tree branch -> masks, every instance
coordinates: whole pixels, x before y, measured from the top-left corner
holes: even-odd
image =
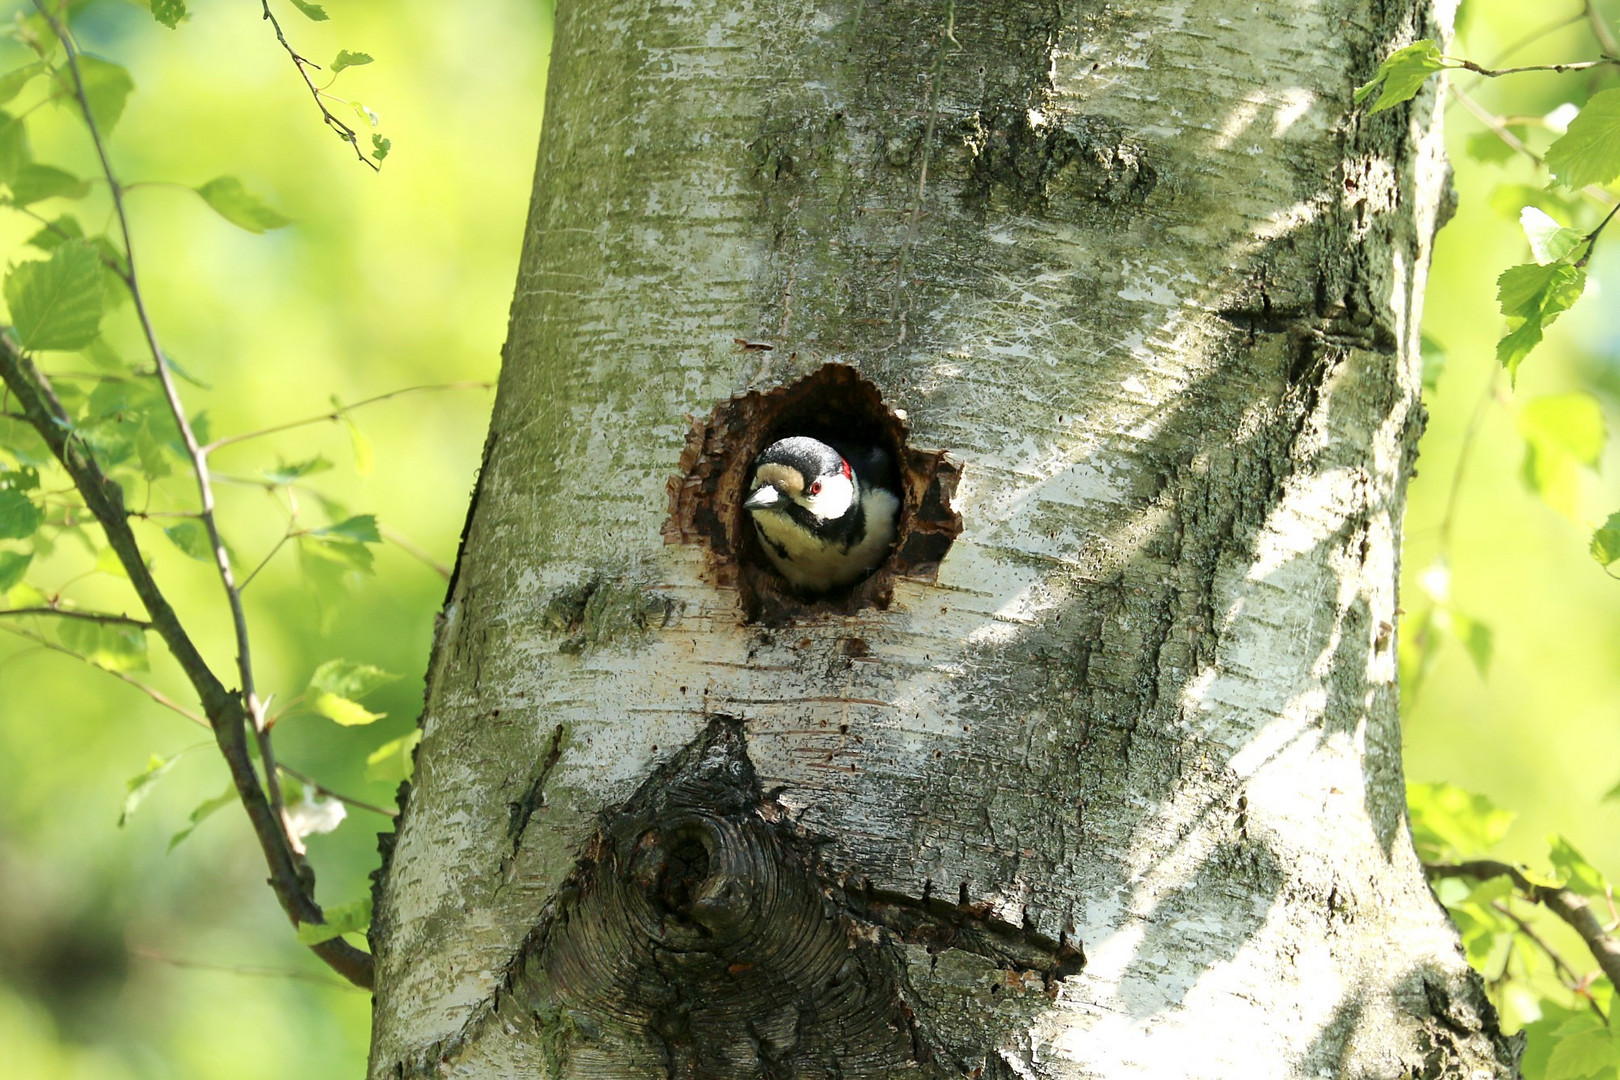
[[[1481,881],[1507,876],[1524,896],[1545,907],[1571,927],[1588,947],[1601,970],[1614,986],[1620,987],[1620,940],[1605,932],[1592,911],[1590,903],[1585,897],[1568,889],[1543,886],[1530,881],[1519,869],[1509,864],[1493,860],[1471,860],[1458,863],[1425,864],[1426,874],[1432,878],[1466,877]]]
[[[72,423],[45,379],[9,338],[0,334],[0,376],[28,419],[74,482],[92,515],[97,519],[148,614],[152,628],[172,654],[196,692],[269,867],[271,887],[294,923],[324,923],[323,913],[313,898],[313,875],[287,842],[283,819],[270,806],[253,765],[246,736],[247,717],[240,696],[226,689],[208,666],[147,567],[123,509],[121,487],[103,472],[85,447],[72,437]],[[311,947],[324,961],[359,986],[372,986],[372,957],[338,938]]]
[[[495,384],[485,381],[460,381],[451,383],[422,385],[403,388],[362,400],[325,413],[248,432],[217,438],[203,448],[207,454],[226,446],[301,427],[324,422],[333,422],[343,419],[346,414],[356,409],[408,394],[421,392],[466,389],[490,389]]]
[[[282,763],[279,767],[281,771],[297,780],[320,795],[335,799],[344,804],[390,818],[397,818],[399,811],[380,806],[341,794],[323,785],[309,776]]]
[[[359,160],[375,172],[380,171],[380,165],[367,157],[360,146],[355,130],[336,118],[325,106],[320,90],[309,77],[308,69],[313,68],[319,70],[321,66],[304,58],[290,45],[269,6],[269,0],[262,0],[263,19],[270,22],[278,40],[290,57],[310,92],[325,122],[344,141],[350,144],[355,151]]]
[[[53,607],[40,607],[9,609],[0,609],[0,617],[23,616],[48,616],[82,620],[111,625],[125,625],[151,630],[152,624],[148,621],[124,615]]]
[[[255,736],[264,770],[264,783],[272,810],[282,822],[281,833],[295,856],[302,853],[297,838],[284,823],[284,810],[270,737],[256,692],[245,613],[227,552],[214,515],[214,502],[205,452],[200,446],[185,412],[138,284],[132,240],[121,185],[115,173],[88,100],[75,46],[62,25],[41,0],[34,3],[61,41],[74,82],[75,92],[111,195],[123,242],[127,279],[136,313],[173,419],[192,462],[200,499],[199,519],[205,527],[232,618],[242,699]]]
[[[1604,57],[1596,60],[1553,64],[1529,65],[1496,69],[1488,68],[1469,60],[1455,57],[1446,57],[1456,66],[1487,78],[1495,78],[1515,74],[1531,72],[1550,72],[1561,73],[1591,69],[1595,67],[1620,64],[1620,60]]]

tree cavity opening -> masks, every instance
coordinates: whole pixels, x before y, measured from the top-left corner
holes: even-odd
[[[888,609],[897,577],[931,581],[963,523],[951,504],[961,468],[942,451],[910,447],[906,420],[884,402],[879,389],[851,366],[830,362],[795,383],[769,391],[751,391],[720,402],[706,419],[695,420],[676,475],[669,480],[670,516],[663,531],[667,543],[700,543],[708,549],[715,585],[737,589],[746,621],[773,624],[823,614],[852,614],[866,607]],[[901,501],[894,546],[885,561],[866,577],[845,588],[813,596],[800,595],[770,566],[744,506],[755,460],[773,441],[799,434],[829,442],[877,447],[895,464],[891,482]]]

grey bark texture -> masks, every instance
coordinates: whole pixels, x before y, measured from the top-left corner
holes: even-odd
[[[1417,342],[1422,286],[1447,182],[1432,95],[1372,118],[1349,98],[1391,48],[1439,31],[1431,10],[1409,0],[1189,0],[1166,3],[709,0],[562,3],[536,185],[487,456],[435,648],[417,772],[379,887],[374,1077],[1368,1077],[1511,1076],[1515,1057],[1420,872],[1405,823],[1395,671],[1396,576],[1404,484],[1422,423]],[[850,595],[805,604],[775,594],[734,505],[752,453],[798,421],[850,425],[907,453],[907,508],[898,560]]]

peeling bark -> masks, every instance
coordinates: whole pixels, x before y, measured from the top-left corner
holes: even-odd
[[[560,10],[540,165],[485,468],[435,646],[417,775],[379,886],[374,1076],[737,1077],[1512,1076],[1515,1057],[1422,877],[1405,824],[1393,639],[1401,507],[1421,419],[1417,341],[1422,284],[1447,182],[1432,97],[1369,119],[1349,99],[1391,46],[1437,31],[1407,0],[1203,0],[1150,7],[1022,1],[596,3]],[[898,554],[848,594],[809,602],[782,592],[754,551],[735,501],[762,441],[800,425],[846,428],[890,449],[907,481]]]

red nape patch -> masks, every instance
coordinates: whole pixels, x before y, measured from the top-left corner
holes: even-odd
[[[707,419],[695,420],[676,475],[669,480],[670,515],[662,532],[667,543],[699,543],[708,549],[714,584],[738,589],[746,621],[776,623],[819,614],[851,614],[865,607],[888,608],[896,576],[932,582],[939,564],[962,529],[962,520],[951,504],[961,467],[942,450],[924,450],[907,445],[908,425],[884,401],[878,387],[846,364],[829,363],[795,383],[766,392],[752,391],[718,403]],[[901,504],[894,547],[885,562],[864,579],[844,589],[808,597],[798,593],[770,567],[743,507],[754,459],[771,443],[794,434],[881,448],[895,464]],[[845,460],[842,472],[853,479],[851,466]]]
[[[853,481],[853,475],[851,467],[846,460],[841,459],[841,466],[844,479]]]

